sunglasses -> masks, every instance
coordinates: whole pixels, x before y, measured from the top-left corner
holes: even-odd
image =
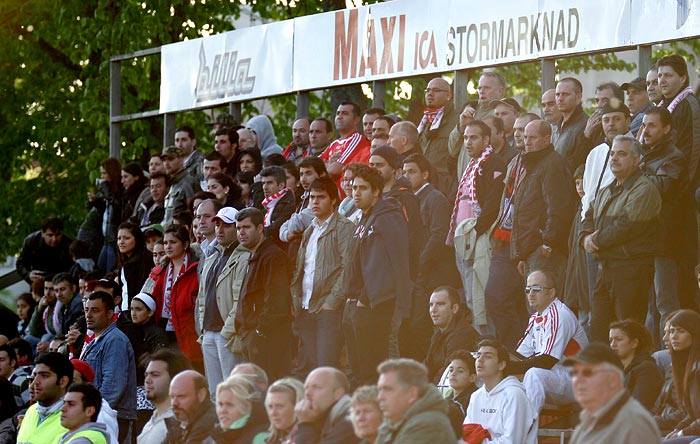
[[[525,294],[529,294],[532,290],[536,293],[538,293],[544,290],[548,290],[552,288],[553,287],[545,287],[541,285],[537,284],[538,285],[526,286],[525,289]]]

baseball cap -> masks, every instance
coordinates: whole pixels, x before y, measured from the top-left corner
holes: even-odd
[[[601,110],[601,115],[613,112],[621,112],[628,116],[631,114],[630,110],[625,104],[616,100],[612,100],[604,106]]]
[[[632,82],[624,83],[621,85],[621,89],[626,90],[629,88],[633,88],[638,90],[641,91],[645,91],[646,89],[646,81],[640,77],[638,77],[631,81]]]
[[[147,226],[142,229],[145,236],[148,237],[162,237],[163,235],[164,229],[162,225],[160,224],[152,224]]]
[[[509,106],[519,112],[521,111],[521,107],[520,105],[515,99],[511,98],[502,98],[504,99],[494,100],[490,102],[491,109],[495,109],[497,105],[502,104]]]
[[[165,157],[174,158],[183,157],[184,153],[182,149],[176,146],[171,145],[163,149],[162,153],[161,154],[161,158],[167,158]]]
[[[616,366],[622,370],[624,369],[622,364],[619,358],[610,347],[607,343],[599,342],[592,342],[578,353],[576,356],[567,358],[562,361],[562,365],[567,366],[572,366],[578,362],[593,364],[598,364],[606,362]]]
[[[236,224],[236,217],[238,210],[234,208],[230,207],[222,207],[217,213],[213,220],[220,220],[226,224]]]
[[[94,381],[95,373],[91,366],[87,362],[77,359],[72,359],[70,360],[75,370],[77,370],[88,383],[92,383]]]

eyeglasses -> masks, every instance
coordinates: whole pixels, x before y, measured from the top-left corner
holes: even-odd
[[[437,88],[426,88],[424,91],[425,94],[434,93],[444,92],[448,92],[449,90]]]
[[[529,294],[532,290],[536,293],[538,293],[544,290],[548,290],[552,288],[553,287],[545,287],[541,285],[537,284],[538,285],[526,286],[525,289],[525,294]]]
[[[605,372],[609,372],[613,371],[612,369],[602,368],[600,369],[584,368],[579,370],[571,369],[568,374],[572,377],[585,378],[589,378],[599,373]]]

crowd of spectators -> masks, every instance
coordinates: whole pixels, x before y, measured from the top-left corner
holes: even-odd
[[[7,443],[266,443],[270,444],[355,443],[534,443],[549,411],[581,411],[571,442],[692,442],[700,437],[700,334],[696,277],[698,233],[696,196],[700,155],[700,103],[690,88],[686,61],[676,54],[660,58],[646,76],[621,85],[609,81],[596,87],[594,113],[585,113],[581,82],[568,76],[542,95],[542,112],[529,113],[508,91],[504,77],[492,69],[481,73],[477,98],[456,109],[449,81],[434,77],[425,88],[425,109],[419,122],[404,121],[380,108],[361,109],[351,102],[340,103],[333,123],[324,117],[295,119],[292,142],[280,147],[269,117],[256,115],[243,126],[224,114],[211,123],[214,149],[206,149],[189,126],[176,128],[173,144],[152,155],[145,171],[139,163],[105,158],[95,193],[87,193],[88,211],[74,241],[64,234],[61,218],[50,217],[25,240],[16,268],[33,290],[17,298],[17,314],[0,308],[0,436]]]

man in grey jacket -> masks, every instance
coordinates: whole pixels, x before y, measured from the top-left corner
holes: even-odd
[[[571,367],[574,396],[583,409],[580,424],[575,428],[570,444],[607,443],[621,443],[658,444],[661,440],[660,432],[653,418],[647,410],[625,390],[622,363],[612,350],[605,343],[591,343],[575,357],[564,360],[562,365]]]

